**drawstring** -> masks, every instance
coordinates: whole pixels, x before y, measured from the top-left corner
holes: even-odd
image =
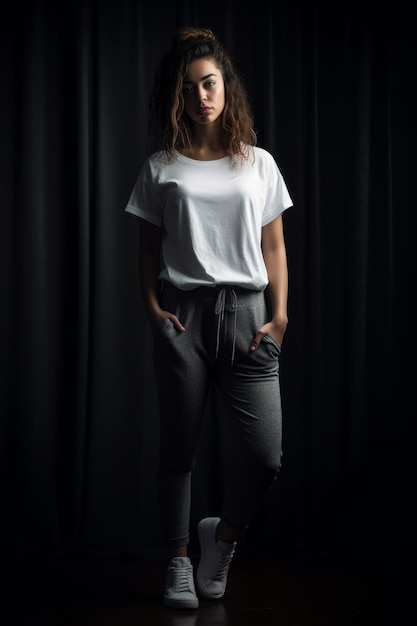
[[[231,360],[231,364],[232,366],[234,362],[235,350],[236,340],[237,318],[237,297],[236,292],[232,289],[231,294],[232,292],[233,298],[232,307],[234,310],[234,321],[233,338],[232,355]]]
[[[226,306],[226,297],[228,290],[230,294],[231,308],[234,314],[233,333],[232,348],[231,365],[233,365],[234,361],[236,341],[237,317],[237,295],[234,289],[224,287],[219,292],[215,305],[215,313],[218,317],[217,324],[216,351],[215,358],[217,358],[220,344],[220,332]]]
[[[217,332],[216,349],[215,358],[219,357],[218,356],[220,337],[220,332],[221,324],[224,318],[225,302],[226,292],[226,288],[222,288],[219,293],[215,305],[215,313],[218,317],[217,324]]]

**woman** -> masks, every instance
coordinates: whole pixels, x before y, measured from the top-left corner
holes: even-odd
[[[163,601],[167,607],[198,608],[192,565],[188,556],[191,479],[205,403],[211,383],[216,385],[233,422],[240,452],[236,475],[226,496],[220,517],[202,519],[197,528],[202,553],[195,577],[200,596],[216,600],[224,595],[229,567],[238,539],[268,495],[279,470],[281,455],[281,409],[278,362],[287,322],[287,262],[281,213],[293,204],[273,156],[257,146],[247,97],[229,57],[211,30],[187,27],[177,32],[157,71],[151,99],[151,127],[157,150],[145,162],[125,210],[141,217],[140,258],[141,289],[149,322],[154,332],[154,361],[160,416],[160,449],[158,484],[161,519],[170,556]]]

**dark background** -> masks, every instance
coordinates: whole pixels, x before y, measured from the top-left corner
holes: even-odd
[[[155,495],[158,420],[151,362],[152,344],[138,289],[138,221],[123,211],[146,154],[148,99],[155,67],[177,27],[192,24],[210,27],[226,45],[241,72],[253,106],[260,145],[273,152],[296,205],[284,217],[290,276],[289,323],[281,361],[284,426],[284,463],[274,492],[246,535],[243,549],[256,554],[331,556],[401,576],[414,570],[416,513],[415,472],[415,277],[413,264],[415,199],[415,27],[410,4],[399,2],[345,2],[259,1],[248,7],[239,2],[145,1],[23,2],[18,0],[1,10],[1,183],[0,237],[1,305],[0,336],[1,490],[2,552],[8,554],[58,554],[74,551],[105,555],[130,554],[153,559],[164,556]],[[194,481],[192,548],[195,544],[195,522],[204,515],[218,513],[227,476],[227,426],[215,393],[211,394]]]

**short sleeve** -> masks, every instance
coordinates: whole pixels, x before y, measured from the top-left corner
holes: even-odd
[[[264,157],[266,161],[265,165],[263,169],[263,174],[266,178],[265,182],[267,191],[265,204],[262,217],[262,227],[271,222],[288,208],[294,205],[283,177],[274,158],[268,153],[264,151]]]
[[[126,206],[125,211],[156,225],[162,227],[162,202],[158,192],[158,173],[152,162],[151,157],[144,163]]]

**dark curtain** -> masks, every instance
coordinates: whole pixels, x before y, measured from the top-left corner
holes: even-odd
[[[148,99],[155,66],[177,27],[192,24],[207,26],[218,35],[232,55],[251,96],[260,145],[274,153],[295,202],[284,218],[290,272],[289,324],[281,361],[284,426],[284,462],[276,487],[246,535],[246,548],[260,554],[334,554],[403,569],[414,552],[415,494],[414,344],[415,282],[411,264],[415,202],[411,189],[415,172],[415,34],[411,9],[399,2],[342,2],[261,1],[246,9],[241,2],[145,1],[136,0],[65,2],[16,0],[1,11],[1,353],[2,550],[8,554],[45,553],[80,550],[103,554],[131,554],[155,558],[164,555],[155,496],[158,423],[152,368],[152,344],[138,289],[138,221],[123,211],[147,151]],[[193,524],[203,515],[218,513],[231,459],[227,452],[228,424],[215,392],[209,400],[194,479]]]

